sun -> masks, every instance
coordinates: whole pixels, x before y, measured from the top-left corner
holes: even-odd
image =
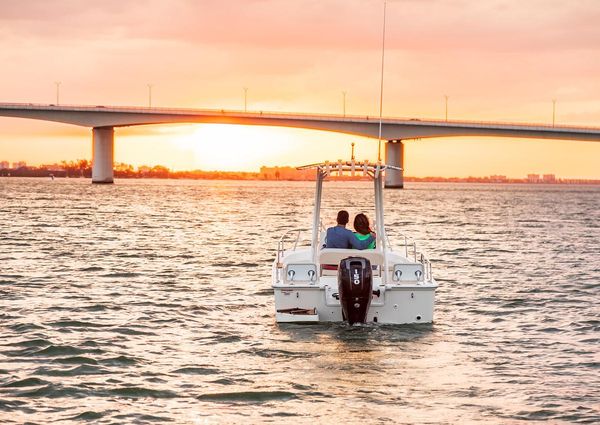
[[[234,125],[213,124],[213,125],[200,125],[193,133],[195,163],[203,170],[223,170],[227,171],[242,170],[254,170],[278,157],[290,147],[286,141],[287,137],[280,129]]]
[[[195,168],[209,171],[213,170],[230,171],[255,171],[262,165],[273,162],[285,155],[285,151],[293,150],[295,145],[285,130],[278,128],[270,128],[235,125],[213,124],[202,124],[194,126],[180,128],[175,131],[171,140],[172,145],[178,150],[192,156],[187,162],[192,163]]]
[[[373,143],[363,138],[327,132],[303,129],[225,124],[199,124],[194,125],[171,127],[161,132],[162,137],[168,140],[173,151],[169,155],[175,169],[199,169],[207,171],[258,171],[261,166],[288,165],[297,165],[349,157],[351,142],[356,142],[358,154],[364,159],[371,157]]]

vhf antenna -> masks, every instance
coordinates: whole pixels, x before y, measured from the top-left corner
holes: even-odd
[[[382,49],[381,72],[380,95],[379,122],[378,145],[378,162],[381,162],[381,149],[382,127],[382,109],[383,99],[384,77],[384,68],[385,46],[385,40],[386,18],[386,0],[384,0],[383,26],[382,43]]]

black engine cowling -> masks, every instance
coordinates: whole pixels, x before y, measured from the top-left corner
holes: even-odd
[[[370,261],[362,257],[349,257],[341,260],[338,270],[338,291],[344,319],[350,324],[359,323],[365,323],[372,296],[372,271]]]

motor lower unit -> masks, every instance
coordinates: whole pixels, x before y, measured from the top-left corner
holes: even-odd
[[[372,287],[373,289],[371,262],[367,259],[362,257],[349,257],[342,260],[339,265],[338,272],[338,289],[340,301],[342,309],[343,318],[351,325],[355,323],[365,323],[372,296]]]

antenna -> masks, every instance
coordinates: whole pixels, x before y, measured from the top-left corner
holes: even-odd
[[[355,156],[354,151],[355,144],[353,141],[351,144],[351,160],[353,161],[355,160]]]
[[[381,73],[380,94],[379,122],[378,145],[378,162],[381,162],[381,148],[382,126],[382,109],[383,99],[384,77],[384,67],[385,45],[385,39],[386,17],[386,0],[384,0],[383,21],[382,47]]]

